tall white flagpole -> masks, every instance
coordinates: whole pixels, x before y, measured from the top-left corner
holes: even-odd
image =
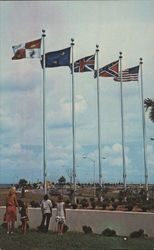
[[[74,40],[72,37],[71,41],[72,55],[72,71],[71,69],[72,77],[72,127],[73,143],[73,175],[74,191],[74,203],[76,203],[76,153],[75,155],[76,151],[75,144],[76,143],[75,128],[75,107],[74,92],[75,88],[74,83],[74,54],[73,52]]]
[[[100,117],[100,98],[99,83],[99,62],[98,55],[99,49],[99,45],[96,45],[96,59],[97,75],[97,101],[98,117],[98,149],[99,165],[99,184],[101,188],[101,197],[102,195],[102,169],[101,162],[102,164],[101,160],[102,156],[101,158],[101,132]]]
[[[123,178],[124,190],[126,193],[126,173],[125,158],[125,154],[124,139],[124,128],[123,113],[123,93],[122,78],[122,52],[118,53],[120,54],[119,58],[120,64],[120,85],[121,101],[121,120],[122,136],[122,149],[123,165]]]
[[[145,186],[146,196],[147,196],[146,198],[148,199],[148,171],[147,167],[146,154],[146,138],[145,140],[146,134],[145,119],[144,107],[143,90],[143,81],[142,66],[143,62],[141,57],[140,60],[140,70],[141,74],[140,72],[141,86],[141,92],[142,108],[142,120],[143,136],[143,143],[144,155],[144,159],[145,175]]]
[[[46,79],[45,62],[45,36],[46,38],[45,30],[42,30],[43,49],[43,170],[44,186],[44,191],[45,195],[47,191],[46,184],[46,174],[47,176],[46,167],[46,98],[45,100],[46,94]]]

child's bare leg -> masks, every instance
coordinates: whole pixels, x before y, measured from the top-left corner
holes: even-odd
[[[25,220],[24,225],[23,231],[24,235],[26,234],[27,224],[27,220],[26,222]]]
[[[61,231],[61,224],[62,223],[58,222],[58,235],[60,235]]]
[[[24,230],[24,222],[22,220],[22,226],[21,227],[23,233]]]
[[[63,235],[63,229],[64,225],[65,224],[61,223],[61,235]]]
[[[15,222],[13,220],[12,222],[12,232],[14,232],[14,226]]]
[[[10,231],[10,223],[8,221],[7,226],[7,233],[11,232]]]

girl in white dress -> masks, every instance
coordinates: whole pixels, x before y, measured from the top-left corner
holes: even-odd
[[[63,229],[66,217],[65,204],[63,200],[63,196],[61,195],[58,196],[57,208],[56,221],[58,224],[58,233],[59,237],[61,235],[63,235]]]

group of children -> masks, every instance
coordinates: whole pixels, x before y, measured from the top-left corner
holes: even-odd
[[[7,234],[11,233],[10,232],[10,223],[12,223],[12,227],[11,234],[13,234],[14,230],[14,226],[16,219],[16,208],[17,206],[20,214],[20,218],[22,223],[22,231],[25,236],[27,229],[27,222],[29,221],[28,214],[28,209],[27,204],[26,202],[22,202],[20,206],[20,208],[16,197],[14,189],[10,189],[9,193],[6,199],[6,210],[5,219],[7,222]],[[49,222],[50,224],[50,219],[52,216],[52,203],[47,194],[46,194],[41,202],[42,219],[41,224],[38,228],[41,231],[48,232]],[[66,217],[65,204],[63,200],[63,196],[59,194],[58,198],[57,205],[56,221],[58,224],[58,236],[63,235],[63,230]]]
[[[51,216],[52,216],[52,203],[50,199],[49,200],[48,195],[45,195],[44,198],[41,203],[42,217],[42,221],[40,226],[38,227],[40,231],[47,232],[48,230],[49,225]],[[58,198],[57,206],[56,221],[58,224],[58,236],[63,235],[63,229],[66,217],[66,215],[65,204],[63,200],[63,196],[61,195],[59,195]],[[46,220],[46,225],[44,225],[45,223]]]

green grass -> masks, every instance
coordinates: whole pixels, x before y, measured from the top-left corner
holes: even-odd
[[[0,231],[0,250],[99,250],[112,249],[116,250],[125,249],[146,250],[150,250],[154,249],[154,239],[135,239],[129,238],[125,241],[122,237],[106,237],[101,235],[93,234],[76,233],[68,232],[64,234],[63,238],[58,238],[57,233],[50,232],[46,234],[35,231],[29,230],[24,237],[18,229],[13,235],[6,235],[6,229],[2,228]]]

